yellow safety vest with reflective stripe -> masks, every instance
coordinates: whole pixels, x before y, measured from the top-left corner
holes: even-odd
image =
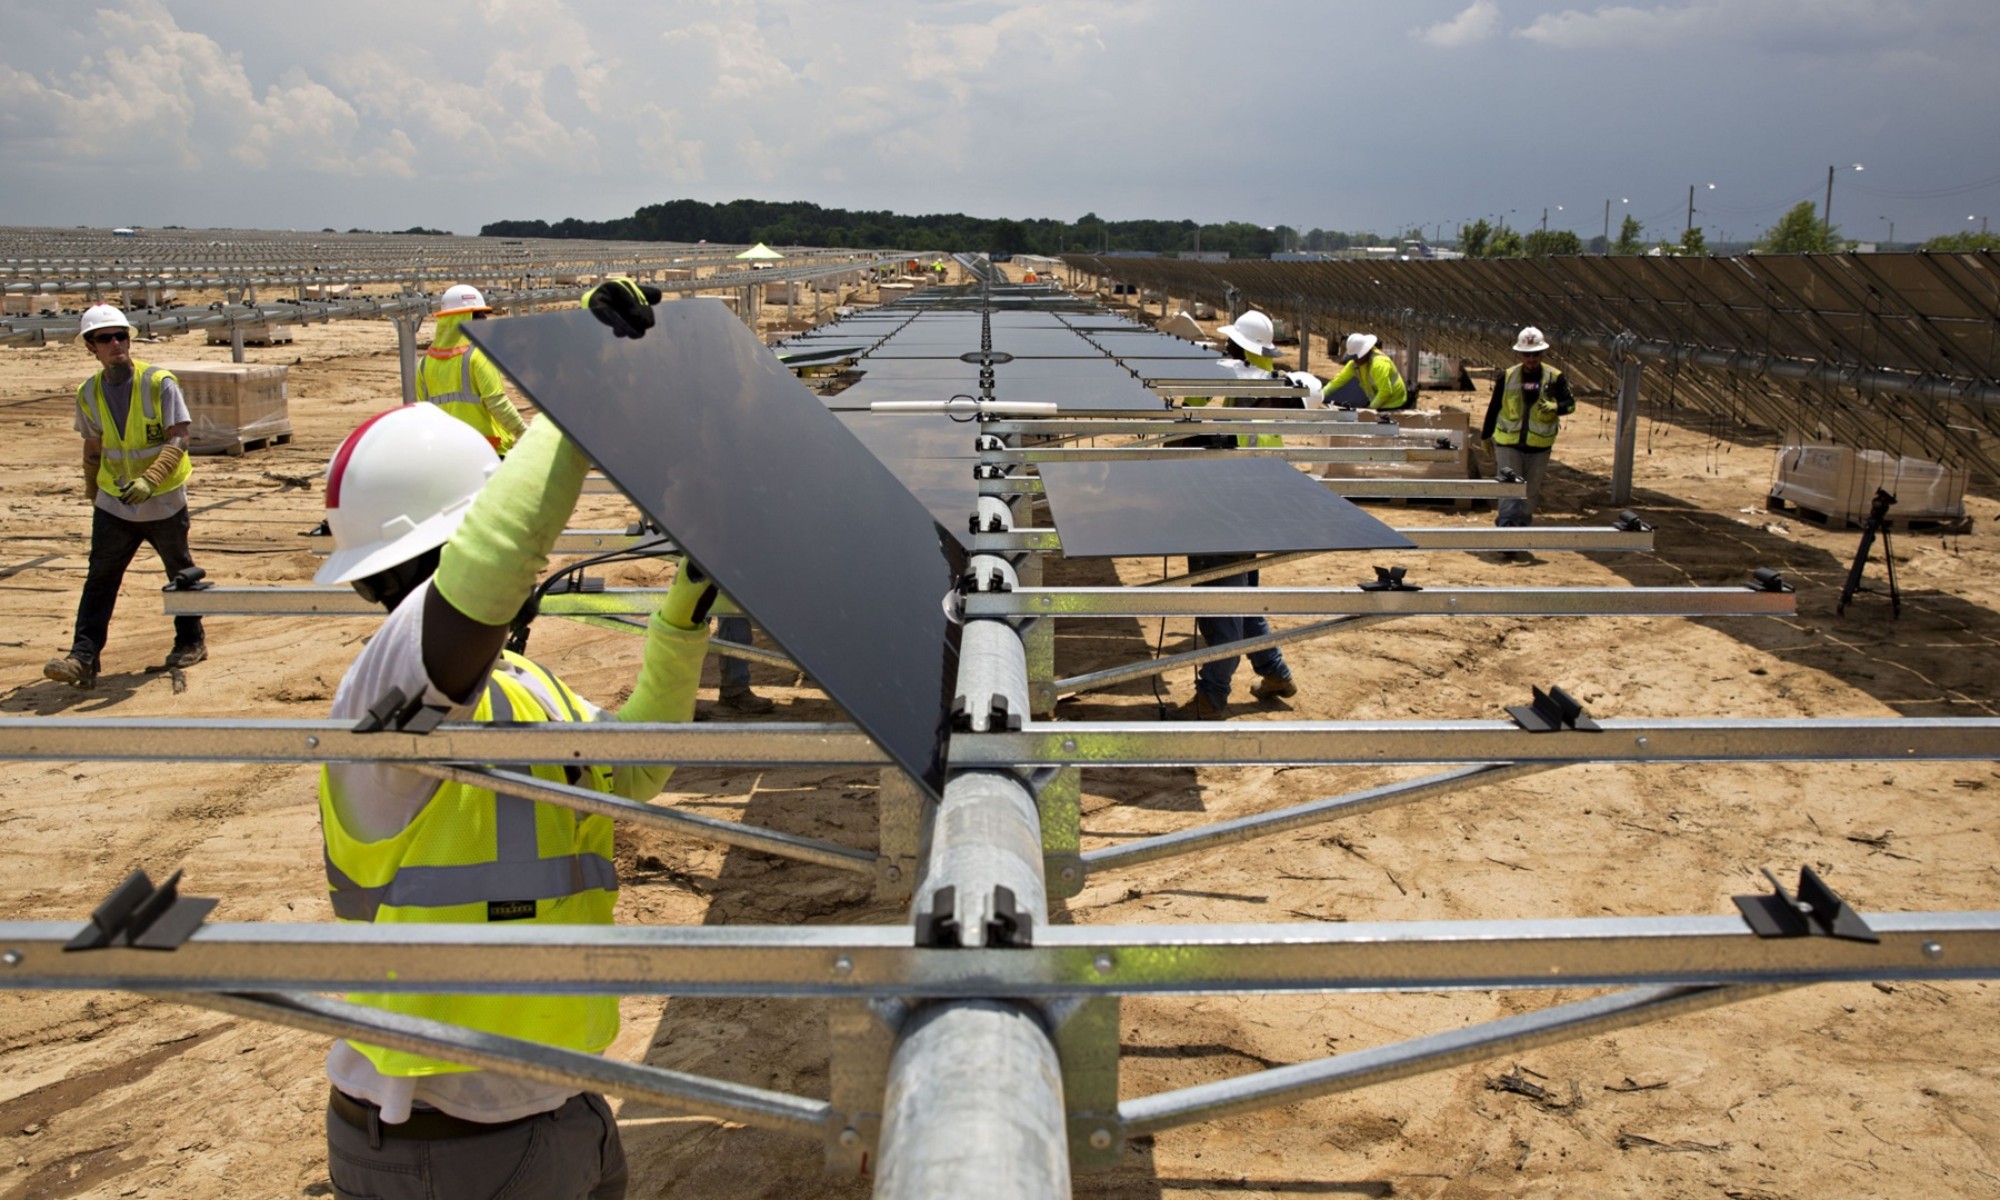
[[[1322,388],[1323,395],[1330,396],[1341,389],[1350,378],[1356,380],[1369,401],[1369,408],[1378,411],[1393,411],[1409,406],[1408,392],[1393,362],[1387,355],[1372,351],[1364,360],[1356,360],[1345,364]]]
[[[1234,435],[1237,447],[1279,447],[1283,444],[1281,435],[1271,433],[1249,434],[1239,433]],[[1275,371],[1275,360],[1264,356],[1245,353],[1245,360],[1250,366],[1269,371]],[[1183,400],[1183,406],[1203,407],[1209,403],[1210,397],[1190,397]],[[1218,407],[1234,407],[1233,398],[1224,396]]]
[[[1495,423],[1493,441],[1499,445],[1517,445],[1522,443],[1524,430],[1526,447],[1544,449],[1551,447],[1559,431],[1560,417],[1539,403],[1531,408],[1527,405],[1521,383],[1521,365],[1517,364],[1507,369],[1504,379],[1500,410]],[[1562,372],[1546,364],[1541,367],[1541,395],[1546,398]]]
[[[511,436],[494,424],[474,381],[473,366],[478,350],[467,342],[445,349],[431,348],[426,351],[417,375],[416,392],[419,401],[435,404],[448,414],[466,423],[482,435],[503,455],[511,449],[513,442]]]
[[[612,924],[617,890],[612,819],[445,781],[409,824],[394,837],[372,842],[357,840],[340,824],[323,767],[319,793],[330,895],[336,917],[375,923],[525,923],[549,925]],[[618,1000],[612,996],[356,993],[352,1002],[553,1046],[596,1054],[612,1041],[618,1029]],[[567,686],[524,657],[507,652],[503,664],[535,680],[562,708],[550,714],[527,687],[505,670],[497,668],[472,716],[475,721],[585,721],[584,705]],[[352,1041],[384,1076],[419,1076],[466,1071],[471,1068],[409,1052]],[[529,769],[536,778],[611,792],[609,768],[536,765]]]
[[[177,379],[171,372],[135,359],[132,363],[133,375],[132,392],[123,426],[116,425],[103,386],[104,370],[99,370],[77,388],[77,401],[81,412],[99,428],[102,452],[97,473],[98,490],[117,496],[124,482],[140,478],[152,464],[167,441],[162,396],[165,381]],[[153,492],[159,496],[185,485],[191,474],[191,458],[184,455],[176,468]]]

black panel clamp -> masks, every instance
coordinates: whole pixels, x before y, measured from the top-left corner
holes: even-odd
[[[1652,532],[1654,528],[1640,517],[1634,510],[1621,510],[1617,518],[1613,523],[1614,528],[1623,532]]]
[[[1781,573],[1775,569],[1759,567],[1753,570],[1751,579],[1747,585],[1751,590],[1774,593],[1795,593],[1795,588],[1787,582]]]
[[[1600,732],[1601,728],[1587,714],[1580,703],[1559,687],[1553,687],[1545,692],[1539,687],[1532,687],[1532,704],[1521,706],[1508,706],[1505,710],[1523,730],[1534,733],[1556,732],[1565,729],[1584,732]]]
[[[1406,567],[1402,566],[1385,567],[1377,565],[1372,567],[1376,578],[1371,582],[1362,582],[1358,587],[1364,591],[1380,591],[1413,592],[1422,590],[1421,586],[1406,582]]]
[[[352,733],[396,732],[427,735],[441,723],[449,709],[424,705],[421,694],[414,698],[407,697],[400,688],[390,687],[351,729]]]
[[[205,580],[205,569],[198,566],[188,566],[175,573],[168,584],[162,587],[162,592],[187,592],[204,590],[214,587],[213,583]]]
[[[1760,938],[1786,938],[1820,936],[1877,944],[1881,937],[1808,866],[1802,866],[1795,897],[1767,867],[1761,870],[1774,889],[1774,894],[1731,897],[1753,932]]]
[[[1014,893],[1004,885],[996,885],[993,892],[992,914],[987,923],[985,944],[987,948],[1025,948],[1032,945],[1033,917],[1021,908]],[[959,927],[956,917],[956,886],[946,885],[933,893],[931,910],[919,921],[919,946],[934,948],[954,948],[960,946]]]
[[[64,946],[65,953],[119,946],[153,950],[172,950],[185,943],[219,901],[215,899],[178,896],[177,886],[183,871],[177,870],[156,889],[143,870],[134,870],[92,913],[89,924]]]

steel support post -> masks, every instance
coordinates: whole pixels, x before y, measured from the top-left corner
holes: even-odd
[[[398,349],[403,405],[414,404],[417,399],[417,336],[423,317],[421,311],[413,313],[400,312],[390,317],[398,334]]]
[[[1628,358],[1621,364],[1619,373],[1611,499],[1613,506],[1631,503],[1639,406],[1639,393],[1641,378],[1641,362],[1635,358]]]

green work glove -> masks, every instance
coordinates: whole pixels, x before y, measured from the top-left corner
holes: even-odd
[[[713,581],[690,560],[683,556],[679,559],[677,574],[658,610],[658,615],[670,625],[683,630],[706,628],[707,616],[717,597],[717,590]]]
[[[153,485],[142,477],[123,482],[120,489],[120,496],[124,503],[135,506],[141,504],[153,495]]]
[[[549,551],[564,528],[578,500],[590,462],[550,420],[535,421],[479,493],[466,516],[445,545],[433,586],[453,608],[483,625],[506,626],[513,620],[547,565]]]
[[[600,322],[610,327],[617,338],[639,338],[655,324],[655,317],[650,306],[662,299],[663,293],[658,289],[622,277],[609,280],[585,293],[580,302]]]
[[[696,692],[709,638],[705,623],[694,629],[678,628],[668,623],[663,611],[656,611],[648,622],[642,668],[629,697],[616,713],[619,721],[643,723],[685,723],[693,718]],[[614,767],[612,785],[615,794],[644,803],[656,797],[672,773],[672,766],[661,764],[628,764]]]

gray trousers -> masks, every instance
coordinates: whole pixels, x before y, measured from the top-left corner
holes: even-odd
[[[586,1093],[572,1097],[562,1108],[481,1135],[430,1140],[395,1137],[390,1125],[376,1138],[330,1110],[326,1116],[329,1174],[337,1200],[598,1200],[622,1200],[626,1193],[627,1167],[614,1118],[602,1096]]]
[[[1504,499],[1500,500],[1495,525],[1501,527],[1522,527],[1530,525],[1551,456],[1550,452],[1525,453],[1519,446],[1494,445],[1496,466],[1502,470],[1511,470],[1526,481],[1524,499]]]

